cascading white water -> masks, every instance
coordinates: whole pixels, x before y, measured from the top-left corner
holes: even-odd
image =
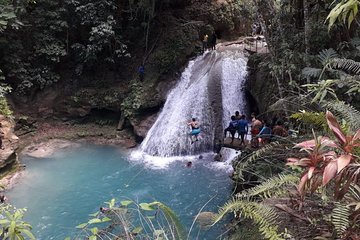
[[[208,52],[201,56],[190,62],[188,66],[182,74],[181,79],[176,86],[169,94],[166,102],[157,120],[148,133],[141,146],[141,151],[146,154],[153,156],[159,156],[163,157],[193,155],[212,150],[216,132],[222,132],[222,128],[228,123],[230,116],[237,110],[241,112],[245,112],[245,99],[244,92],[242,91],[246,75],[246,59],[240,51],[215,51]],[[190,129],[187,123],[193,116],[199,121],[201,126],[201,132],[199,136],[199,141],[191,144],[189,135]],[[220,108],[215,105],[220,103]]]

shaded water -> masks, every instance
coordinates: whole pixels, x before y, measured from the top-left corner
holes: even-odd
[[[113,198],[120,200],[128,198],[141,202],[158,200],[164,203],[170,207],[177,213],[188,231],[195,216],[201,208],[210,198],[215,197],[202,211],[217,211],[217,207],[222,205],[231,194],[232,183],[228,176],[230,167],[227,163],[215,163],[205,155],[203,159],[192,158],[193,167],[185,168],[185,160],[174,161],[158,169],[147,167],[141,162],[132,162],[125,153],[114,147],[94,146],[83,146],[82,148],[65,153],[59,153],[55,157],[47,159],[37,159],[25,158],[26,169],[24,178],[7,194],[11,203],[20,208],[27,207],[26,220],[32,224],[37,239],[63,239],[76,233],[75,226],[88,220],[88,214],[96,212],[103,203]],[[223,232],[220,226],[207,232],[200,232],[198,239],[214,239]],[[191,239],[196,239],[198,230],[194,229]]]

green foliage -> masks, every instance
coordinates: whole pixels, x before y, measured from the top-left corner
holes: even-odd
[[[18,209],[8,204],[0,204],[0,236],[4,239],[12,239],[16,240],[31,239],[35,240],[36,239],[30,230],[32,229],[31,225],[23,221],[24,214],[26,211],[26,209]]]
[[[173,210],[160,202],[142,203],[137,204],[136,202],[129,200],[120,201],[120,204],[116,203],[114,198],[105,204],[109,205],[101,210],[103,211],[90,214],[91,218],[85,223],[80,224],[76,228],[81,230],[81,235],[87,236],[91,239],[105,238],[114,239],[115,236],[128,239],[137,239],[138,237],[141,239],[152,239],[153,235],[155,239],[167,239],[184,240],[186,237],[183,227],[179,219]],[[141,219],[136,220],[132,217],[137,216]]]
[[[260,232],[266,239],[270,239],[274,240],[278,239],[282,239],[281,235],[278,231],[278,227],[276,225],[277,215],[274,209],[264,204],[254,202],[241,199],[233,199],[228,201],[225,205],[220,208],[218,213],[214,219],[214,224],[218,222],[228,213],[234,212],[240,216],[252,220],[258,227]]]
[[[140,82],[136,80],[132,80],[130,83],[130,91],[128,95],[123,101],[121,104],[121,108],[126,117],[127,117],[131,118],[141,106],[144,100],[143,98],[144,94],[144,91]]]
[[[286,193],[289,186],[295,186],[295,185],[298,180],[298,176],[291,174],[283,175],[285,174],[279,174],[268,179],[258,185],[236,194],[236,197],[241,199],[245,198],[249,198],[251,199],[255,197],[259,197],[262,199],[284,195],[284,193]]]
[[[347,27],[350,28],[351,24],[354,20],[356,17],[358,13],[358,8],[359,2],[356,0],[343,0],[335,6],[331,11],[329,14],[326,19],[329,23],[328,25],[329,29],[332,27],[337,20],[343,23],[343,24],[347,24]]]
[[[0,114],[6,116],[6,117],[10,117],[12,116],[12,112],[9,107],[8,105],[5,97],[0,97]]]
[[[332,101],[324,103],[324,107],[330,110],[340,119],[345,119],[346,123],[350,126],[350,131],[354,132],[359,129],[360,129],[360,112],[352,106],[341,101]]]
[[[319,128],[325,131],[328,130],[327,124],[325,116],[326,115],[322,112],[316,112],[300,111],[302,112],[295,113],[290,116],[290,118],[291,118],[306,125],[307,126],[311,129],[314,128]]]
[[[83,88],[76,92],[72,98],[73,101],[75,105],[79,103],[82,104],[88,104],[93,108],[106,108],[112,105],[115,109],[116,108],[120,105],[122,96],[120,92],[116,89],[102,88],[95,89],[87,88]]]

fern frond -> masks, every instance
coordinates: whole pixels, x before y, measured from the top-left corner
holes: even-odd
[[[264,237],[268,239],[281,239],[280,235],[278,232],[278,228],[276,225],[276,220],[278,217],[275,210],[271,207],[263,204],[239,199],[233,199],[228,201],[224,206],[220,208],[218,214],[216,214],[214,220],[214,224],[220,221],[227,213],[234,212],[240,212],[240,216],[251,220],[258,226],[259,230]]]
[[[350,218],[350,207],[337,203],[335,207],[332,212],[331,217],[332,224],[334,225],[336,232],[337,236],[340,237],[342,236],[349,227],[350,225],[349,216]]]
[[[360,73],[360,63],[350,59],[346,59],[334,58],[334,60],[333,58],[329,64],[329,67],[333,69],[339,69],[348,73],[351,74],[359,75]]]
[[[337,58],[339,56],[335,50],[331,48],[329,49],[325,49],[321,51],[318,55],[318,57],[323,66],[324,66],[334,59],[335,58]]]
[[[349,124],[352,131],[357,131],[360,127],[360,112],[352,106],[341,101],[331,101],[324,103],[323,106],[328,109],[339,119],[345,119],[348,124]]]
[[[303,111],[301,112],[295,113],[290,116],[290,118],[294,119],[312,127],[315,126],[319,127],[325,130],[327,129],[327,123],[324,112],[311,112]]]
[[[261,159],[265,156],[269,156],[270,153],[273,152],[274,148],[278,146],[279,146],[279,142],[274,142],[269,144],[259,149],[244,157],[239,157],[237,160],[237,164],[235,167],[235,171],[237,175],[240,179],[243,177],[243,171],[249,167],[252,163],[259,159]]]
[[[278,175],[273,177],[267,180],[262,183],[251,188],[241,192],[236,195],[236,197],[241,198],[251,198],[257,196],[259,196],[263,199],[270,198],[270,197],[283,195],[287,191],[286,186],[293,184],[294,185],[298,182],[299,178],[299,177],[293,174],[289,174],[285,175],[284,174],[280,174]]]
[[[305,67],[306,68],[302,69],[301,75],[305,77],[315,78],[319,78],[322,72],[322,69],[317,68]]]

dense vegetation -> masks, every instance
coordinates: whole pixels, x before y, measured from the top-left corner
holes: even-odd
[[[0,1],[0,79],[3,83],[0,88],[2,113],[11,114],[3,95],[13,89],[10,96],[18,101],[33,100],[41,93],[58,82],[62,83],[61,93],[71,97],[72,103],[91,102],[92,107],[107,108],[113,104],[129,118],[159,103],[146,102],[142,96],[148,89],[155,87],[164,76],[169,76],[199,49],[196,44],[203,31],[216,30],[220,33],[237,33],[241,22],[245,24],[242,33],[250,33],[250,25],[254,20],[260,24],[269,49],[269,53],[251,57],[260,59],[258,66],[265,73],[269,88],[276,90],[276,96],[268,96],[272,105],[267,108],[269,117],[279,114],[285,114],[298,126],[302,137],[283,139],[242,157],[234,164],[235,172],[233,178],[238,183],[245,181],[255,186],[237,193],[216,215],[208,214],[214,223],[220,221],[226,213],[234,213],[237,225],[231,239],[360,239],[360,203],[360,111],[360,80],[360,45],[358,15],[359,2],[354,0],[255,0],[249,1],[241,0],[225,1],[214,5],[213,1],[142,0],[136,1],[52,1],[48,0],[32,1]],[[145,63],[149,72],[146,88],[139,83],[134,72],[139,63]],[[251,219],[257,228],[245,229],[250,224],[243,219]],[[89,86],[95,86],[105,91],[96,91],[98,95],[94,95]],[[117,89],[110,89],[114,82]]]

